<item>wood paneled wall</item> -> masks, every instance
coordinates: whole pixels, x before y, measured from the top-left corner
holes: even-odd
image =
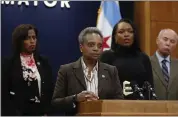
[[[178,33],[178,2],[176,1],[157,1],[159,2],[151,1],[135,1],[134,6],[134,22],[136,25],[138,32],[140,41],[140,45],[141,49],[147,53],[149,55],[153,55],[157,48],[156,41],[157,36],[160,30],[166,28],[170,28],[174,30]],[[178,58],[178,45],[177,47],[171,56]]]

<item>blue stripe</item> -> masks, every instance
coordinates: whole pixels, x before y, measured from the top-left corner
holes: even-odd
[[[165,70],[168,74],[168,70],[166,66],[162,66],[163,70]]]
[[[121,15],[119,5],[114,1],[103,1],[102,8],[103,6],[104,14],[105,16],[111,25],[113,28],[115,24],[121,19]]]
[[[163,61],[162,64],[162,69],[163,75],[167,83],[168,81],[169,83],[169,78],[168,69],[165,62],[167,61]]]

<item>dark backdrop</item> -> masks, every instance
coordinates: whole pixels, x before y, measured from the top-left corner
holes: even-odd
[[[96,26],[97,13],[100,3],[99,1],[92,2],[90,1],[86,1],[84,2],[80,1],[76,2],[72,1],[70,3],[71,8],[69,9],[60,7],[60,2],[57,3],[56,7],[52,8],[49,8],[44,5],[43,2],[39,2],[38,6],[36,8],[31,2],[29,7],[24,6],[26,5],[18,6],[17,4],[13,5],[1,5],[2,16],[1,23],[1,37],[1,51],[2,57],[11,55],[11,36],[14,29],[17,25],[24,23],[28,23],[33,24],[38,28],[39,32],[39,47],[41,54],[42,54],[48,57],[52,66],[54,75],[54,79],[56,79],[57,72],[60,66],[60,65],[75,61],[81,56],[79,49],[78,40],[77,40],[79,32],[86,27],[91,26]],[[127,1],[121,1],[120,4],[121,13],[122,17],[128,18],[132,20],[133,18],[133,2]]]

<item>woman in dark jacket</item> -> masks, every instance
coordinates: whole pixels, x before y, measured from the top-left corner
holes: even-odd
[[[101,61],[117,67],[119,76],[122,86],[124,81],[135,82],[139,84],[137,85],[141,88],[145,81],[147,81],[152,84],[153,84],[153,79],[151,65],[149,58],[146,54],[141,51],[138,45],[135,27],[131,21],[127,19],[121,19],[114,27],[112,33],[112,37],[111,50],[106,51],[105,50],[101,56]],[[124,97],[130,99],[135,99],[134,97],[129,95],[129,96]]]
[[[37,45],[38,39],[37,41],[38,32],[36,28],[32,25],[28,24],[22,24],[15,28],[15,29],[12,35],[13,49],[13,54],[11,57],[7,58],[2,61],[2,84],[1,82],[2,88],[2,115],[15,116],[24,116],[22,115],[31,116],[36,116],[45,115],[49,113],[50,109],[50,103],[52,96],[53,92],[52,71],[47,59],[39,54],[37,51]]]

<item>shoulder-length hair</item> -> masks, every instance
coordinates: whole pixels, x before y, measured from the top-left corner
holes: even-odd
[[[27,40],[28,35],[28,31],[32,29],[35,31],[36,36],[38,36],[38,31],[36,27],[30,24],[21,24],[15,28],[12,34],[12,46],[13,52],[14,54],[18,54],[22,52],[23,42],[26,38]],[[35,52],[37,48],[38,47],[36,47]]]

